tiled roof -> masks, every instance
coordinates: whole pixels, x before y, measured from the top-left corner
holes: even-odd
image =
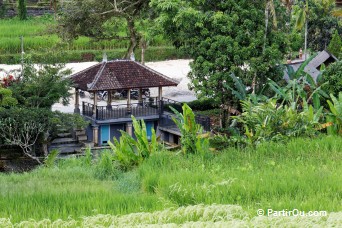
[[[130,60],[112,60],[114,61],[102,62],[84,70],[71,76],[75,88],[87,91],[94,91],[113,90],[122,89],[145,88],[149,88],[162,86],[177,86],[178,82],[146,66],[134,61]]]

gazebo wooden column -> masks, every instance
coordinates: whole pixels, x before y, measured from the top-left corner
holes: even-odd
[[[127,94],[127,113],[131,113],[131,89],[128,89]]]
[[[162,99],[162,89],[161,85],[158,89],[158,100],[161,101]]]
[[[140,88],[139,90],[139,94],[138,97],[139,95],[138,100],[139,105],[143,106],[141,105],[143,105],[142,94],[142,88]]]
[[[80,114],[80,110],[79,103],[80,96],[79,89],[75,88],[75,104],[74,113],[76,113]]]
[[[159,105],[159,114],[161,115],[163,112],[163,108],[162,93],[162,88],[163,87],[159,86],[158,91],[158,104],[156,105]]]
[[[94,97],[93,108],[93,118],[96,119],[97,104],[97,94],[95,90],[93,93]]]
[[[99,128],[95,123],[93,126],[93,142],[95,146],[97,146],[99,142],[98,137],[99,132]],[[94,97],[93,108],[93,119],[96,120],[97,104],[97,93],[95,90],[93,93]]]
[[[110,110],[112,109],[112,104],[111,106],[112,100],[112,92],[111,91],[107,91],[107,96],[108,94],[107,101],[107,109],[111,109]]]

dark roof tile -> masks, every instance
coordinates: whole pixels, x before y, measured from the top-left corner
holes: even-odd
[[[71,76],[72,81],[74,82],[74,86],[82,90],[89,91],[116,90],[119,89],[147,88],[163,86],[177,86],[178,82],[152,69],[137,62],[129,60],[112,60],[114,61],[103,62],[91,67],[84,70]]]

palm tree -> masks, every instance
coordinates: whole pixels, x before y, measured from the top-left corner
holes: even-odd
[[[307,46],[307,35],[308,27],[309,9],[308,0],[304,0],[305,2],[303,6],[298,12],[296,23],[296,29],[299,30],[301,30],[305,25],[305,36],[304,53],[304,60],[306,60]]]
[[[265,30],[264,39],[263,52],[264,52],[266,47],[267,35],[269,20],[269,16],[272,16],[273,21],[273,25],[276,29],[277,27],[277,22],[275,9],[273,0],[267,0],[265,10]]]

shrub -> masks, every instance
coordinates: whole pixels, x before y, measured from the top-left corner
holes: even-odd
[[[27,15],[26,0],[18,0],[18,15],[20,20],[25,20],[27,19]]]
[[[340,92],[338,97],[337,98],[333,95],[332,94],[330,95],[332,102],[330,100],[326,101],[328,102],[329,108],[331,113],[328,114],[328,121],[331,121],[333,125],[334,126],[332,126],[328,128],[328,133],[337,134],[341,134],[342,136],[342,92]]]
[[[323,74],[322,80],[323,78],[323,80],[326,84],[322,86],[324,91],[329,94],[333,94],[334,96],[338,96],[338,94],[341,90],[342,92],[342,62],[340,61],[338,61],[328,66]]]
[[[50,168],[54,166],[55,163],[59,153],[59,151],[55,149],[56,150],[52,150],[47,157],[46,157],[44,162],[46,167]]]
[[[116,179],[120,173],[116,166],[114,164],[114,156],[112,152],[108,150],[106,150],[100,155],[95,165],[95,177],[101,179],[101,180],[106,179]]]
[[[3,0],[0,0],[0,18],[3,18],[5,16],[6,12],[6,8],[3,2]]]
[[[184,113],[180,113],[176,110],[174,108],[170,107],[172,111],[177,115],[172,117],[173,120],[176,124],[182,134],[181,139],[182,150],[184,154],[190,153],[194,154],[195,153],[204,154],[208,152],[209,148],[209,142],[208,137],[207,139],[208,134],[202,134],[203,132],[202,126],[196,123],[194,114],[191,108],[185,103],[182,108]]]
[[[187,104],[192,110],[197,111],[202,111],[214,109],[218,107],[218,105],[216,101],[214,99],[210,98],[204,98],[206,99],[195,100],[187,103]]]
[[[341,50],[342,42],[340,35],[339,35],[337,30],[335,30],[335,31],[330,42],[328,46],[328,51],[338,58],[340,54]]]
[[[152,129],[152,135],[150,143],[147,136],[146,126],[143,120],[139,121],[133,116],[132,117],[133,125],[134,129],[134,133],[137,139],[136,140],[131,136],[127,132],[121,131],[120,142],[114,136],[114,143],[108,142],[108,143],[111,148],[114,155],[115,160],[119,162],[121,169],[126,171],[131,168],[140,164],[143,160],[147,158],[152,154],[157,152],[159,148],[158,139],[156,136],[154,129]]]
[[[313,107],[305,104],[302,112],[298,112],[297,110],[286,105],[278,105],[274,99],[266,103],[262,103],[255,105],[250,101],[242,101],[243,112],[241,116],[233,117],[240,123],[242,123],[245,131],[245,135],[247,138],[247,143],[253,145],[266,141],[283,141],[291,137],[308,136],[312,136],[316,134],[319,126],[318,120],[319,122],[323,107],[316,111],[314,111]]]

